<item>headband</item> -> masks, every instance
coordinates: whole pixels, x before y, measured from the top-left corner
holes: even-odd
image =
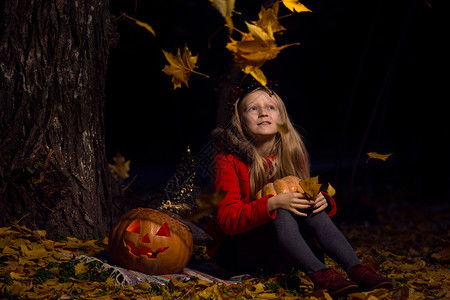
[[[234,86],[231,91],[229,99],[227,103],[228,114],[230,117],[234,115],[235,111],[235,107],[238,101],[246,95],[255,90],[259,88],[264,88],[269,91],[270,95],[274,94],[273,88],[279,86],[272,81],[268,81],[266,86],[261,85],[258,81],[252,77],[248,80],[247,80],[242,84],[238,86]]]

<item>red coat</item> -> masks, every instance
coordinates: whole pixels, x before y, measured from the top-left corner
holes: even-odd
[[[251,230],[264,224],[276,218],[276,211],[269,213],[268,208],[268,200],[269,196],[267,196],[251,201],[249,178],[249,166],[245,164],[233,155],[229,154],[218,154],[215,158],[215,190],[217,191],[221,189],[225,191],[226,195],[217,206],[217,211],[216,220],[223,232],[228,235],[232,235],[242,233]]]
[[[215,156],[214,167],[215,179],[214,186],[216,191],[221,189],[227,193],[217,206],[217,211],[215,215],[208,224],[207,230],[216,240],[216,245],[208,250],[208,254],[213,257],[218,246],[226,235],[233,235],[242,233],[258,227],[276,218],[276,210],[270,213],[268,209],[268,198],[273,195],[268,195],[258,199],[251,201],[249,178],[249,166],[231,154],[224,154],[222,153]],[[330,197],[332,201],[333,212],[328,215],[335,214],[335,207],[334,200]]]
[[[268,199],[270,195],[251,201],[249,178],[249,165],[247,165],[232,154],[219,154],[215,156],[215,163],[214,167],[215,179],[214,186],[216,191],[221,189],[227,193],[217,206],[217,212],[207,227],[208,232],[216,239],[217,243],[215,247],[209,250],[210,256],[213,256],[217,247],[226,235],[234,235],[248,231],[258,227],[276,218],[276,210],[269,214],[268,207]]]

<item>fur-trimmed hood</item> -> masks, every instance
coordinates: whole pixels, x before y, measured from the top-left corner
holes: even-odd
[[[243,137],[241,135],[236,127],[230,124],[225,128],[217,128],[212,131],[211,136],[216,145],[217,151],[222,153],[231,154],[235,156],[245,163],[250,165],[253,160],[253,156],[252,147],[250,143]]]

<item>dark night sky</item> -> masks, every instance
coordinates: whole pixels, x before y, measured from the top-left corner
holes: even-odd
[[[380,190],[379,194],[385,197],[399,196],[428,201],[437,198],[424,190],[430,185],[437,185],[436,191],[450,185],[447,143],[449,138],[448,111],[444,105],[449,100],[448,35],[449,22],[439,2],[431,1],[431,9],[424,0],[372,1],[341,1],[320,0],[302,2],[314,12],[295,14],[280,21],[287,30],[278,40],[279,45],[296,42],[302,43],[283,50],[276,59],[267,63],[262,68],[268,78],[279,83],[278,92],[285,102],[291,118],[305,137],[311,155],[313,172],[340,186],[348,185],[350,173],[380,91],[384,87],[373,123],[365,144],[357,175],[357,184]],[[109,161],[118,150],[131,161],[132,175],[137,174],[136,187],[164,185],[188,144],[196,154],[207,144],[210,131],[215,128],[219,84],[229,70],[231,56],[225,48],[228,30],[222,29],[223,19],[207,0],[138,1],[135,17],[150,24],[158,32],[156,37],[124,20],[116,22],[120,36],[119,45],[111,51],[107,84],[107,148]],[[199,57],[197,71],[211,75],[209,79],[193,74],[189,82],[190,88],[183,87],[174,91],[171,78],[161,72],[166,62],[161,50],[174,52],[186,44]],[[246,20],[256,20],[262,2],[236,0],[236,11],[242,12]],[[395,153],[386,163],[374,162],[365,163],[365,152]],[[118,10],[133,14],[133,3],[124,1],[112,3],[112,12],[117,15]],[[236,26],[244,31],[243,16],[234,16]],[[346,138],[342,144],[342,128],[347,121]],[[449,199],[449,192],[445,189],[438,200]],[[286,15],[290,12],[282,8],[279,15]],[[346,119],[351,99],[354,103]],[[341,167],[337,178],[337,161]],[[386,81],[387,73],[393,77]]]

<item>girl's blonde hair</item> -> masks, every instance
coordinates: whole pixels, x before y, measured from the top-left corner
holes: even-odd
[[[292,175],[296,176],[302,179],[310,176],[310,171],[309,158],[304,144],[302,140],[301,136],[293,126],[287,114],[286,108],[283,102],[279,96],[271,90],[264,87],[259,87],[240,98],[235,105],[235,112],[231,120],[232,124],[237,128],[240,136],[249,142],[253,156],[253,161],[249,170],[251,195],[254,195],[267,183],[281,178],[285,176]],[[239,105],[246,96],[257,91],[263,91],[270,95],[275,101],[280,113],[281,125],[285,126],[286,132],[281,134],[277,132],[274,144],[270,154],[274,156],[273,162],[268,162],[265,158],[260,156],[253,144],[251,136],[245,132],[245,125],[241,122]]]

